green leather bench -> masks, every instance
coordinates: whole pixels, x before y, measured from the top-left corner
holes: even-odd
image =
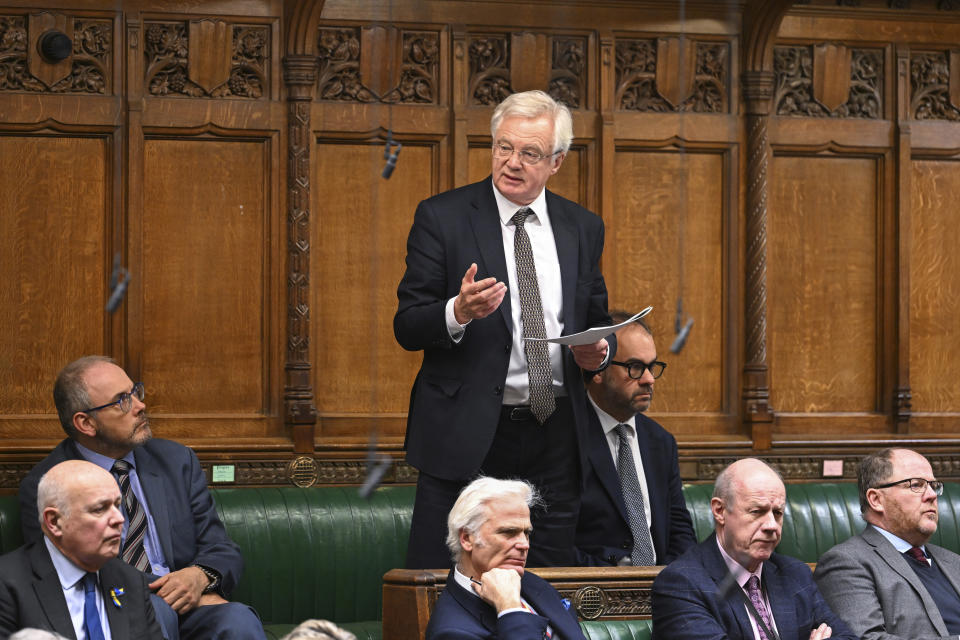
[[[382,585],[385,572],[403,565],[415,488],[390,486],[378,489],[368,501],[360,498],[354,488],[328,487],[300,488],[213,488],[213,497],[230,536],[241,548],[247,568],[232,598],[255,606],[266,624],[268,636],[280,637],[306,618],[330,619],[355,633],[361,640],[382,638]],[[857,491],[854,483],[788,484],[788,504],[784,519],[783,537],[778,551],[812,563],[826,550],[862,529]],[[960,553],[960,483],[948,483],[940,500],[940,524],[932,542]],[[649,620],[600,620],[581,623],[590,640],[637,640],[650,638]],[[712,485],[688,485],[683,488],[698,538],[705,538],[714,529],[709,506]],[[0,552],[10,551],[22,543],[17,496],[0,496]]]

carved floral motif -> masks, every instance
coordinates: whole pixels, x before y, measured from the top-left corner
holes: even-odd
[[[14,91],[67,93],[106,94],[110,92],[112,33],[112,23],[108,20],[74,19],[73,48],[70,74],[50,87],[29,73],[27,61],[27,50],[28,40],[26,16],[0,16],[0,91]]]
[[[439,35],[435,32],[422,32],[411,31],[403,33],[402,67],[399,85],[384,96],[383,102],[392,103],[438,103],[437,93],[439,74]]]
[[[822,117],[878,119],[882,117],[883,67],[883,51],[876,49],[862,50],[853,48],[851,59],[849,100],[832,112],[813,97],[812,73],[813,61],[812,46],[783,47],[774,48],[774,71],[776,75],[776,86],[774,100],[777,115]]]
[[[949,87],[950,73],[948,57],[944,51],[934,53],[915,53],[911,55],[911,112],[916,120],[941,120],[956,121],[960,120],[960,109],[951,103]]]
[[[675,108],[658,93],[656,85],[657,55],[657,44],[655,40],[618,40],[616,44],[616,59],[615,76],[617,103],[620,110],[651,112],[670,112],[723,113],[728,111],[727,98],[729,46],[721,43],[697,43],[695,74],[692,93]]]
[[[470,95],[475,105],[497,105],[513,92],[510,82],[509,62],[510,50],[508,37],[504,35],[492,35],[471,38],[468,50],[470,73]]]
[[[362,84],[359,75],[360,45],[359,28],[321,28],[318,44],[318,57],[320,62],[319,99],[364,102],[370,102],[376,99],[373,93]]]
[[[232,31],[232,47],[231,68],[229,80],[208,92],[188,77],[188,57],[189,45],[188,26],[186,22],[147,22],[145,26],[146,83],[150,95],[157,96],[182,95],[193,97],[221,98],[225,97],[248,98],[260,98],[264,94],[269,46],[269,32],[267,27],[234,25]]]
[[[553,38],[552,43],[552,61],[551,78],[547,92],[556,100],[565,104],[571,108],[581,107],[582,94],[586,83],[586,38]]]

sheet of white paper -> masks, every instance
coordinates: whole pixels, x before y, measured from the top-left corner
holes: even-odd
[[[643,317],[652,311],[652,306],[648,306],[627,320],[617,325],[597,327],[588,329],[579,333],[551,338],[524,338],[533,341],[544,341],[571,346],[591,344],[614,333],[638,319]]]

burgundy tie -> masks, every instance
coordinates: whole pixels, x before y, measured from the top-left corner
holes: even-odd
[[[906,553],[916,562],[921,565],[925,567],[929,567],[930,565],[922,549],[918,548],[920,547],[912,546]]]

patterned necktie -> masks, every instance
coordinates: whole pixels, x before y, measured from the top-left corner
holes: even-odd
[[[747,588],[750,600],[758,614],[767,628],[772,630],[772,621],[763,600],[759,585],[759,579],[755,574],[748,579]],[[760,640],[769,640],[763,629],[763,626],[758,623],[758,636]]]
[[[905,552],[910,558],[918,564],[928,568],[930,565],[922,549],[918,547],[914,546]]]
[[[533,610],[525,600],[521,599],[521,607],[530,613],[536,615],[540,615],[535,611]],[[544,632],[544,636],[543,637],[548,639],[552,638],[552,628],[549,623],[548,624]]]
[[[83,623],[86,634],[87,640],[104,640],[102,625],[98,610],[96,598],[97,580],[97,575],[94,573],[86,573],[82,580],[84,588],[84,614]]]
[[[652,547],[645,512],[645,502],[631,448],[629,442],[629,426],[621,423],[614,428],[619,440],[618,451],[618,469],[622,491],[634,544],[631,553],[631,563],[635,566],[655,566],[655,554]]]
[[[134,493],[130,483],[130,474],[131,466],[126,460],[116,460],[111,471],[116,477],[122,494],[122,498],[128,522],[126,537],[121,555],[124,561],[142,571],[146,572],[150,570],[150,563],[145,550],[144,542],[147,526],[147,521],[145,511]]]
[[[541,301],[532,249],[529,237],[524,227],[525,219],[534,212],[527,206],[517,211],[512,220],[516,228],[514,248],[524,338],[545,338],[546,334]],[[552,387],[552,371],[547,342],[524,340],[524,348],[528,366],[529,391],[531,410],[539,423],[543,424],[555,410],[555,400]]]

